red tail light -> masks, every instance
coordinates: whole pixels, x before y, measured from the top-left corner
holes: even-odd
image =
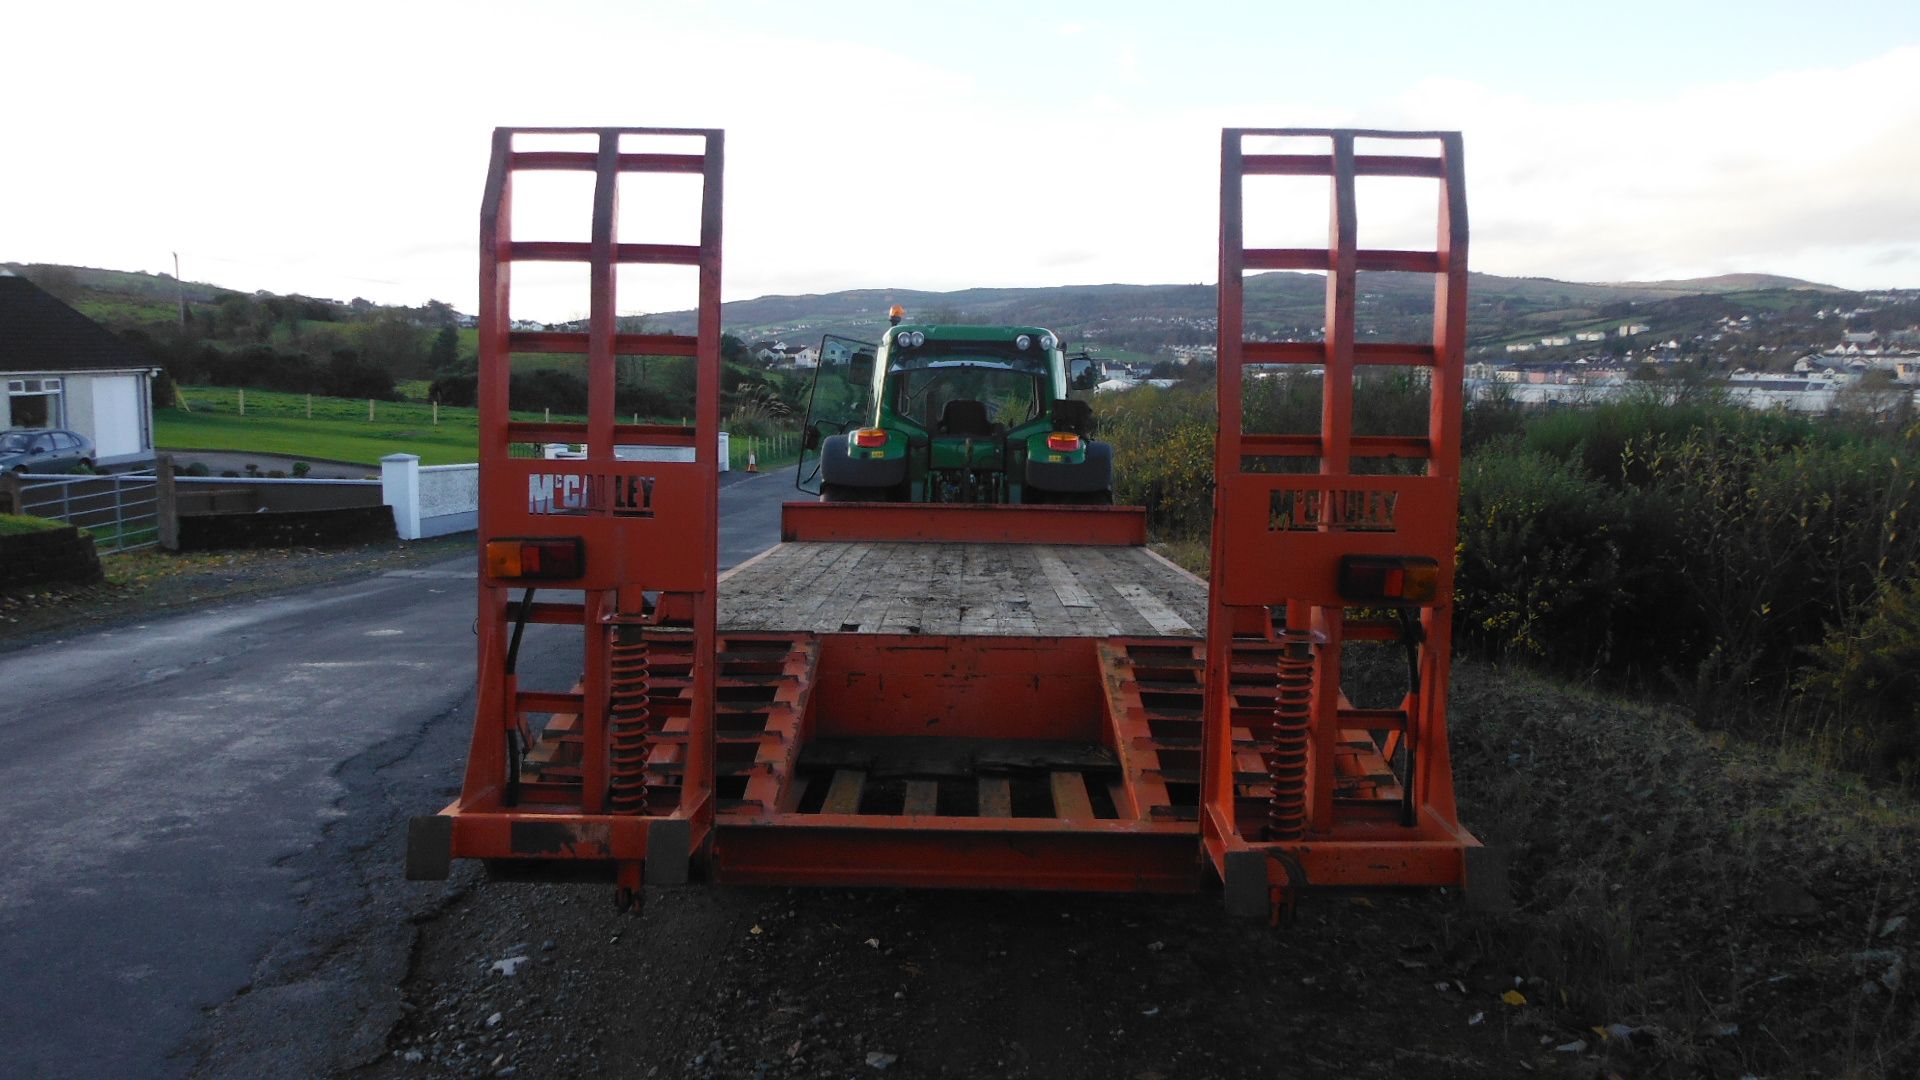
[[[1339,568],[1339,593],[1347,601],[1381,601],[1407,603],[1428,603],[1434,600],[1438,586],[1438,566],[1436,560],[1422,557],[1364,556],[1343,556]]]
[[[487,541],[485,552],[487,575],[493,579],[564,580],[579,578],[584,572],[584,543],[579,537],[557,538],[507,538]]]
[[[1080,450],[1082,445],[1080,437],[1076,434],[1067,432],[1055,432],[1048,435],[1047,445],[1050,450],[1061,452],[1076,452]]]
[[[853,445],[862,448],[876,448],[885,446],[887,442],[887,433],[885,429],[872,428],[856,430],[853,435]]]

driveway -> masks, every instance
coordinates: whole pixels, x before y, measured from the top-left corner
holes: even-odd
[[[182,1076],[191,1070],[232,1075],[313,1075],[378,1046],[400,1007],[395,988],[408,960],[411,918],[441,902],[444,892],[401,884],[399,839],[407,816],[436,809],[455,793],[471,725],[475,602],[471,557],[100,631],[0,656],[0,731],[11,750],[0,766],[0,860],[0,989],[0,1042],[10,1076]],[[721,492],[723,569],[776,541],[779,503],[794,493],[785,471],[729,482]],[[564,687],[579,670],[578,642],[556,627],[531,627],[522,651],[523,682]]]

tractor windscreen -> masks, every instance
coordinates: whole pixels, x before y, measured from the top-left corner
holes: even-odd
[[[988,422],[1005,430],[1038,416],[1042,397],[1040,380],[1045,376],[1038,372],[1012,370],[1004,367],[967,364],[938,364],[900,373],[894,411],[933,432],[941,433],[943,420],[951,420],[946,410],[950,402],[965,401],[980,402]]]
[[[947,414],[948,402],[980,402],[989,424],[1004,431],[1039,415],[1045,395],[1044,381],[1049,377],[1049,356],[1046,350],[1030,346],[1021,350],[1013,341],[927,341],[913,348],[892,350],[889,367],[896,373],[895,412],[936,433],[953,426],[954,417]]]

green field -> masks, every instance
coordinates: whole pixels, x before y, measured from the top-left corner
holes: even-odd
[[[155,440],[160,448],[247,451],[371,464],[392,453],[416,453],[426,465],[472,462],[477,459],[477,409],[442,406],[435,426],[431,404],[416,402],[374,402],[374,420],[368,422],[368,401],[257,390],[245,390],[245,416],[239,414],[239,391],[230,387],[179,387],[180,400],[187,406],[155,410]],[[791,451],[770,453],[765,440],[756,442],[762,468],[794,460]],[[731,454],[733,468],[745,468],[748,447],[745,439],[734,439]],[[539,421],[541,413],[514,413],[515,419]],[[580,421],[582,417],[554,415],[552,420]]]
[[[390,453],[417,453],[425,464],[448,464],[474,461],[477,454],[477,412],[471,408],[441,407],[438,426],[434,425],[431,405],[409,402],[375,402],[375,420],[367,421],[367,401],[312,396],[312,419],[308,419],[306,395],[254,390],[245,391],[246,415],[239,415],[239,390],[222,387],[181,387],[178,395],[188,408],[155,409],[155,440],[159,447],[262,452],[372,464]]]

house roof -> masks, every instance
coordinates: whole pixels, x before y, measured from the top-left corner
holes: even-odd
[[[153,359],[23,277],[0,272],[0,372],[46,371],[51,372],[155,368]]]

